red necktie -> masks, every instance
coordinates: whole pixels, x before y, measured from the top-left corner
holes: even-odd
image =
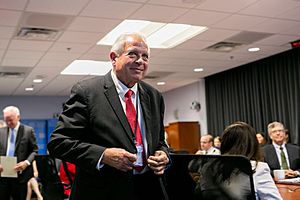
[[[133,91],[129,89],[125,95],[126,112],[126,116],[133,132],[134,134],[135,132],[135,140],[136,146],[142,147],[142,162],[143,162],[142,166],[137,166],[134,168],[138,171],[141,171],[144,167],[146,163],[145,149],[144,148],[141,132],[138,122],[136,122],[137,118],[136,111],[132,102],[131,97],[133,93]]]

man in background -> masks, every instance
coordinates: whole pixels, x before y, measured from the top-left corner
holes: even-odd
[[[0,194],[1,200],[10,200],[10,196],[14,200],[25,200],[27,192],[27,182],[33,175],[32,163],[34,158],[38,151],[38,148],[33,128],[20,123],[20,112],[18,108],[14,106],[9,106],[4,108],[3,113],[4,120],[8,126],[6,127],[0,128],[0,155],[2,156],[17,157],[17,163],[13,169],[18,173],[18,177],[16,178],[0,177]],[[3,163],[0,171],[4,172]]]
[[[84,200],[88,199],[115,200],[123,199],[128,200],[163,199],[162,181],[161,177],[169,161],[167,146],[165,142],[163,120],[165,107],[162,95],[154,88],[142,81],[147,71],[150,57],[150,50],[144,37],[136,33],[128,33],[120,36],[113,45],[109,55],[113,69],[103,77],[97,77],[77,83],[72,89],[71,96],[65,104],[63,113],[60,115],[58,124],[51,136],[48,146],[49,154],[76,165],[76,174],[70,197],[71,200]]]
[[[213,144],[213,136],[209,134],[201,136],[200,141],[200,143],[201,149],[196,152],[196,154],[214,155],[220,155],[220,150],[214,147]]]
[[[300,148],[297,146],[292,144],[286,143],[286,130],[283,124],[275,121],[275,122],[270,123],[268,126],[268,133],[272,142],[272,144],[268,144],[263,147],[265,160],[268,164],[271,170],[272,171],[276,169],[281,169],[285,170],[285,173],[286,177],[296,177],[300,175],[300,171],[299,173],[300,168],[299,163],[300,165]]]

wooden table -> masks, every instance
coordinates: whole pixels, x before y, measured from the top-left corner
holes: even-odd
[[[281,195],[284,200],[300,200],[300,183],[294,184],[288,184],[276,183],[276,185]]]

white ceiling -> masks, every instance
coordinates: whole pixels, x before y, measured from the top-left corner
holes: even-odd
[[[117,25],[125,19],[139,19],[163,22],[183,23],[209,26],[207,31],[172,49],[152,49],[149,74],[159,77],[154,79],[146,79],[146,81],[163,92],[183,86],[194,82],[209,75],[242,65],[290,49],[289,42],[300,39],[300,0],[0,0],[0,71],[25,71],[25,77],[11,78],[0,77],[0,95],[68,95],[73,84],[79,80],[89,78],[89,76],[72,76],[60,75],[61,71],[75,59],[88,59],[108,61],[109,46],[97,46],[96,42]],[[236,35],[244,31],[270,33],[270,36],[250,44],[245,45],[228,53],[202,51],[207,47]],[[47,41],[18,39],[16,35],[20,28],[27,26],[41,28],[59,29],[59,33],[53,40]],[[32,82],[36,76],[44,76],[44,82],[37,84]],[[251,53],[247,52],[248,47],[260,47],[262,51]],[[196,73],[192,71],[196,67],[203,67],[205,71]],[[35,89],[33,92],[26,92],[24,88],[33,85]],[[155,85],[159,81],[165,81],[167,85],[161,86]]]

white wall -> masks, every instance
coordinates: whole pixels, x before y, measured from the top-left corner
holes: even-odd
[[[165,126],[172,122],[185,121],[198,121],[200,125],[201,129],[201,134],[207,134],[207,117],[206,112],[205,89],[205,80],[201,78],[198,82],[167,92],[163,94],[165,102],[166,107],[164,124]],[[198,101],[201,105],[201,109],[198,113],[196,110],[192,110],[191,107],[193,101]]]
[[[21,115],[21,119],[49,119],[53,118],[53,115],[57,113],[61,113],[62,111],[62,105],[68,97],[64,96],[0,96],[0,119],[4,119],[3,118],[2,110],[7,106],[12,105],[16,106],[20,109]]]

